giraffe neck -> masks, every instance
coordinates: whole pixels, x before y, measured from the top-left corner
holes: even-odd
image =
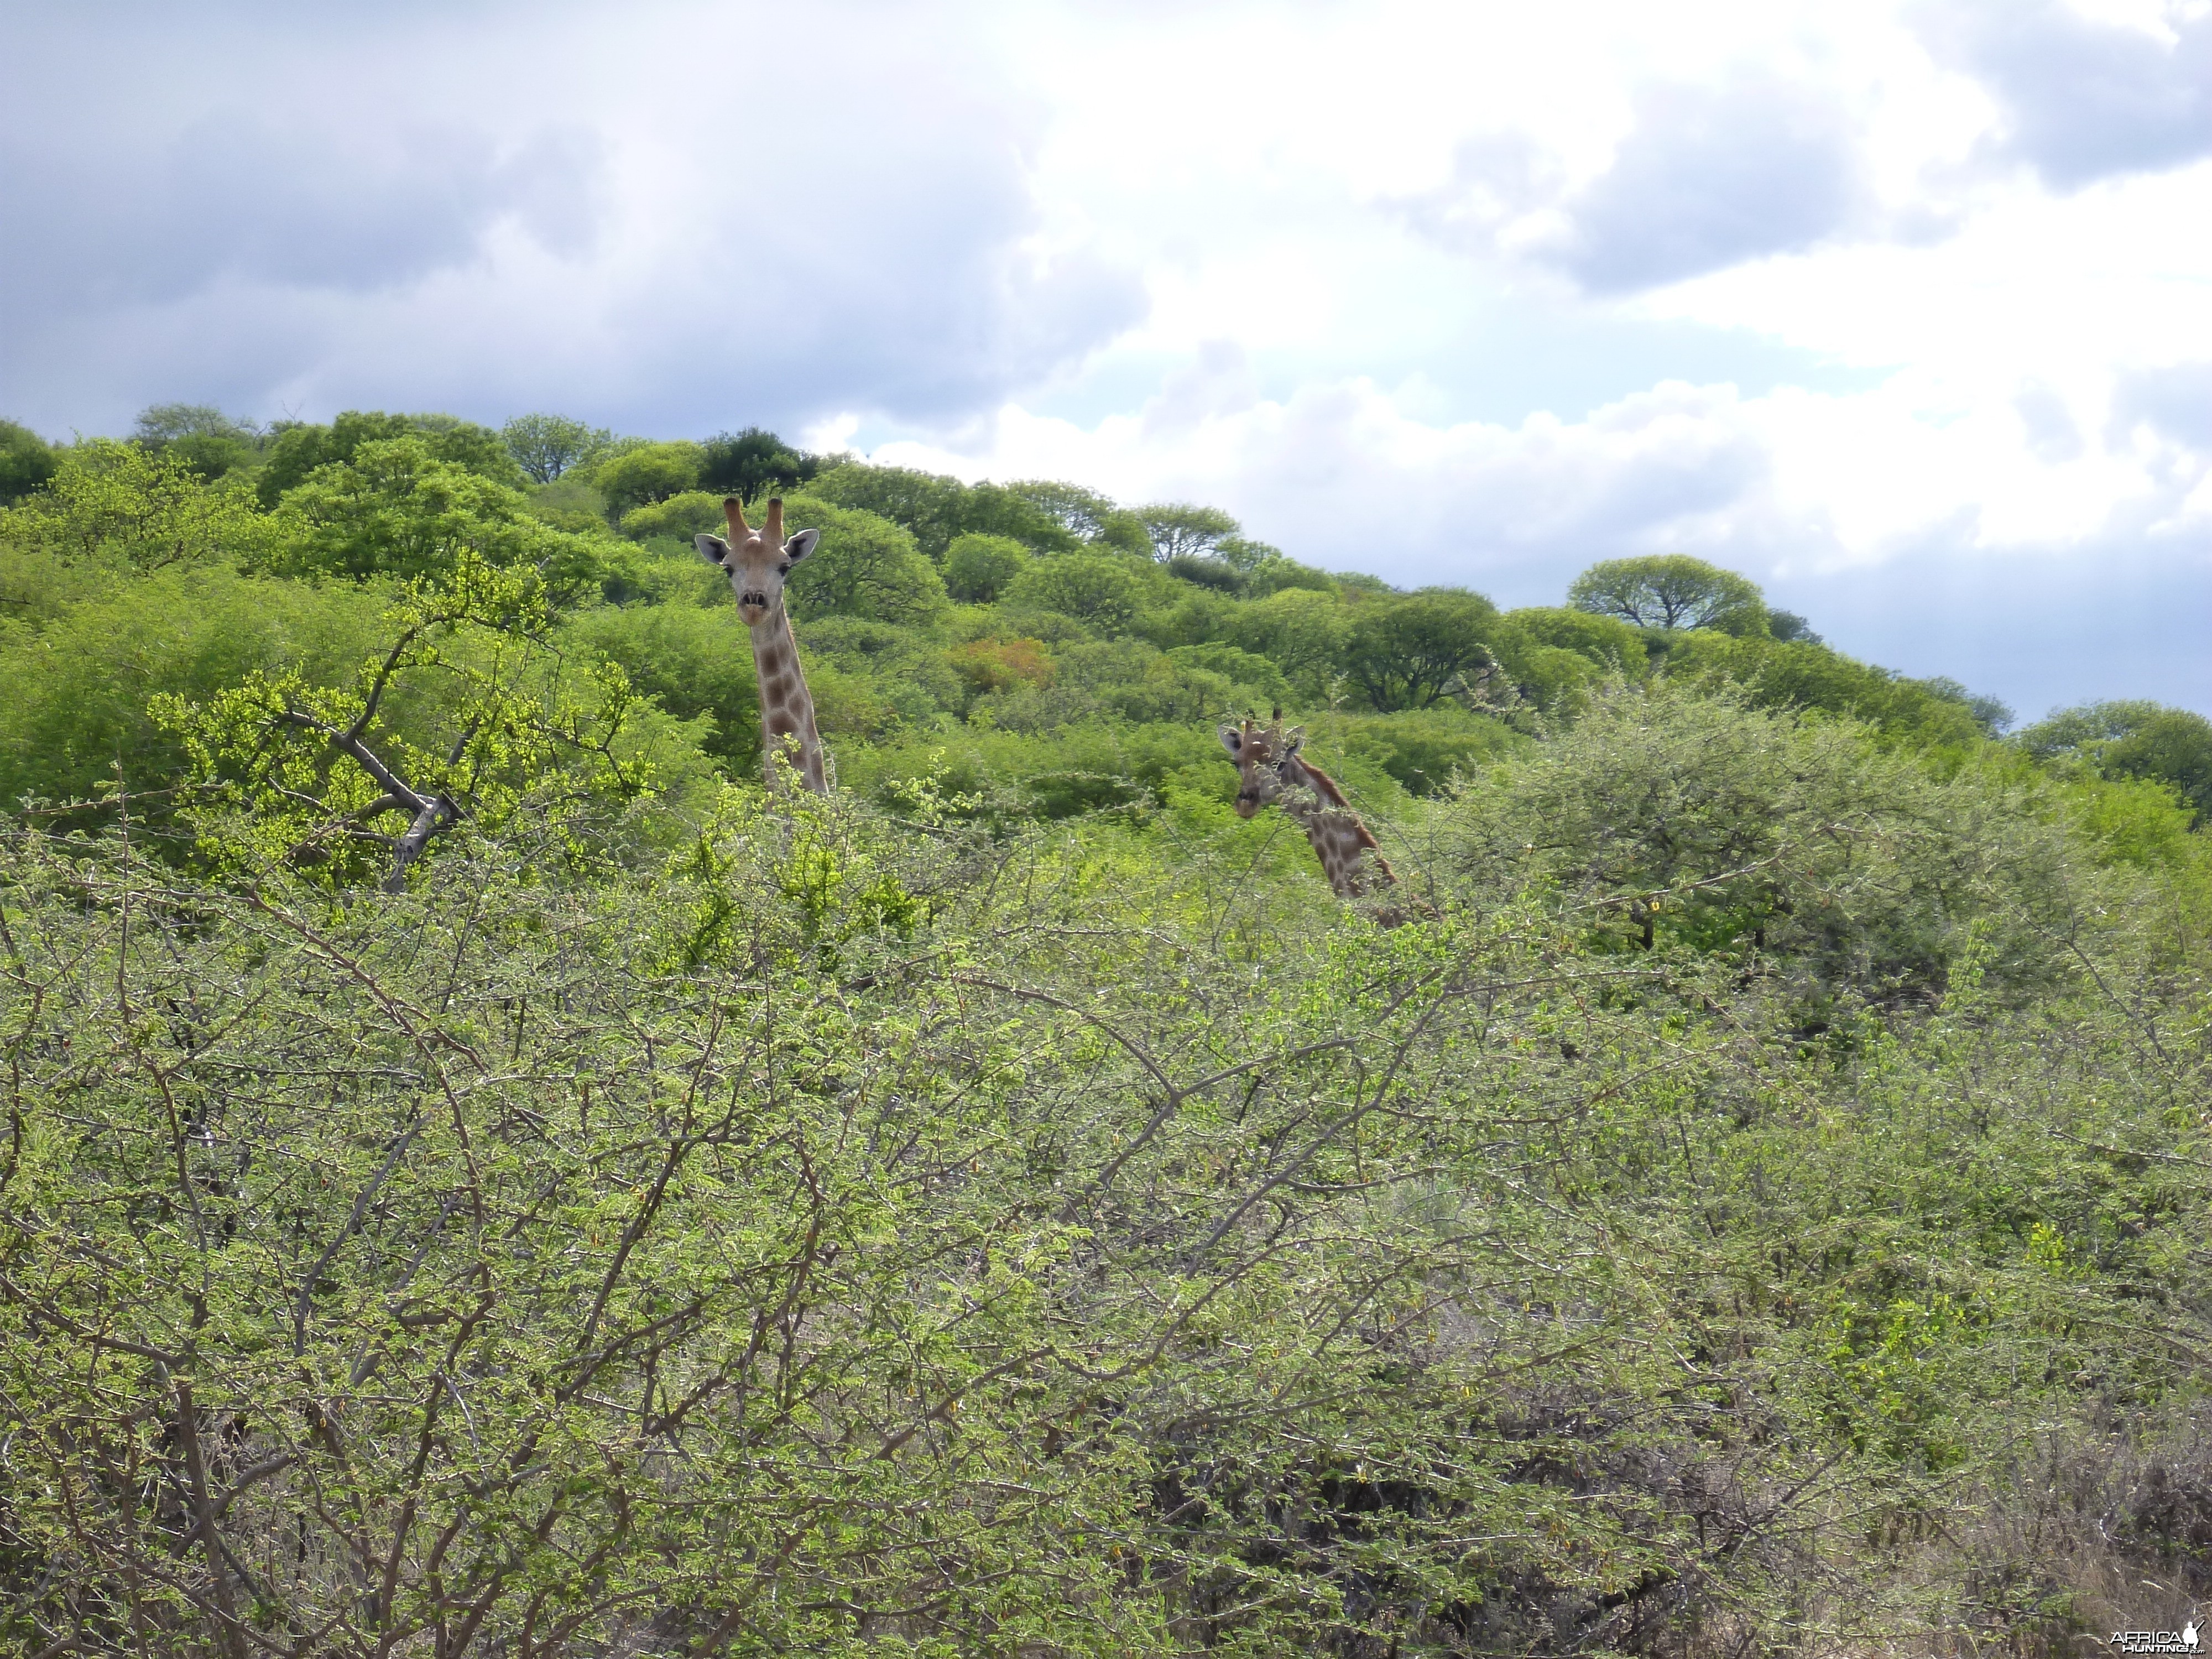
[[[810,693],[806,685],[786,610],[780,599],[769,615],[749,630],[754,653],[764,746],[763,763],[771,791],[780,786],[776,756],[787,753],[803,786],[815,793],[829,793],[825,762]]]
[[[1340,898],[1356,898],[1370,887],[1395,884],[1395,872],[1382,854],[1376,840],[1332,779],[1294,754],[1284,761],[1279,773],[1286,790],[1281,799],[1285,812],[1304,829],[1334,893]]]

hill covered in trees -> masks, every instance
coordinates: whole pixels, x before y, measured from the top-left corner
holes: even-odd
[[[2205,1440],[2209,725],[2191,713],[2124,702],[2059,713],[2021,732],[1987,699],[1851,661],[1735,574],[1682,557],[1596,564],[1556,606],[1521,610],[1300,564],[1205,506],[1121,504],[1064,483],[977,484],[800,453],[764,431],[651,444],[538,415],[496,432],[447,417],[356,413],[276,431],[165,406],[125,443],[0,432],[0,915],[9,1088],[0,1174],[0,1633],[28,1652],[398,1654],[1758,1653],[1861,1645],[2069,1651],[2080,1632],[2179,1622],[2212,1581],[2212,1454]],[[726,580],[691,549],[728,494],[775,493],[823,539],[788,583],[798,640],[841,787],[826,801],[765,793],[751,655]],[[1395,929],[1334,898],[1279,813],[1239,820],[1217,721],[1279,704],[1367,817],[1421,908]]]

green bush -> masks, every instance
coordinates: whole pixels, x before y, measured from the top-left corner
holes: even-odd
[[[184,757],[176,739],[153,721],[149,705],[161,692],[202,700],[254,674],[297,673],[319,684],[345,684],[375,648],[387,594],[351,586],[321,587],[240,575],[224,567],[170,568],[122,580],[52,617],[38,631],[0,638],[0,684],[10,690],[0,702],[0,803],[10,807],[23,795],[64,801],[89,799],[118,781],[136,792],[169,789],[184,774]]]
[[[42,487],[53,475],[58,464],[55,450],[30,429],[13,421],[0,420],[0,507],[7,507]]]
[[[699,444],[682,441],[644,443],[609,452],[606,458],[591,465],[589,482],[603,495],[611,510],[619,516],[639,506],[661,502],[696,489],[705,465],[705,452]]]
[[[1073,617],[1094,629],[1111,632],[1125,629],[1133,622],[1151,592],[1152,565],[1121,553],[1078,552],[1036,561],[1022,570],[1004,590],[1003,600],[1011,610],[1054,612]]]
[[[2122,701],[2091,704],[2060,711],[2017,734],[2020,746],[2039,760],[2076,761],[2107,777],[2139,779],[2165,784],[2187,802],[2197,823],[2212,815],[2212,721],[2192,711],[2167,708],[2147,701]]]
[[[593,538],[556,531],[531,514],[521,493],[436,457],[424,440],[411,436],[362,443],[348,461],[325,466],[288,492],[275,523],[278,543],[266,556],[267,567],[280,573],[318,576],[436,578],[451,572],[464,552],[497,568],[532,567],[540,571],[554,592],[570,599],[597,592],[606,573],[606,557]]]
[[[1983,726],[1970,706],[1887,671],[1858,663],[1822,645],[1696,630],[1671,636],[1662,667],[1668,678],[1706,684],[1740,685],[1754,703],[1768,708],[1818,709],[1868,721],[1891,737],[1928,746],[1976,746],[1984,738]]]
[[[94,439],[62,453],[56,471],[45,487],[0,514],[0,546],[43,553],[66,562],[100,564],[120,574],[179,564],[217,562],[252,566],[270,556],[278,534],[270,518],[256,510],[253,497],[232,481],[211,485],[182,457],[153,453],[137,446]]]
[[[1644,634],[1637,628],[1616,617],[1564,607],[1528,607],[1506,613],[1505,620],[1533,645],[1574,651],[1601,668],[1616,670],[1632,679],[1639,677],[1647,664]]]
[[[945,583],[936,567],[918,550],[913,537],[900,526],[868,512],[842,508],[810,495],[793,495],[785,501],[787,532],[810,526],[822,532],[815,551],[786,576],[786,597],[793,617],[799,621],[833,615],[927,628],[942,620],[949,607]]]
[[[1030,549],[1012,538],[967,533],[956,538],[949,546],[944,566],[945,585],[953,599],[963,604],[994,602],[1033,558]]]
[[[749,634],[732,605],[646,605],[595,608],[572,617],[566,629],[582,654],[603,656],[620,665],[637,690],[682,720],[712,720],[711,731],[702,732],[699,744],[732,777],[754,777],[760,769],[763,743],[754,662]]]
[[[726,520],[721,496],[706,491],[685,490],[651,505],[637,507],[623,514],[620,523],[622,535],[641,542],[655,537],[672,537],[688,540],[699,533],[726,534]]]

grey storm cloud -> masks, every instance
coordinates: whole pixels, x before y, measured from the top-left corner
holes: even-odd
[[[2212,153],[2212,12],[2172,13],[2170,42],[2144,30],[2087,18],[2058,0],[1948,0],[1923,7],[1919,20],[1923,38],[1939,58],[1972,75],[1986,86],[2002,110],[2006,128],[1996,146],[1999,155],[2024,161],[2051,185],[2069,191],[2114,174],[2174,167]]]
[[[69,312],[184,299],[223,282],[360,293],[380,291],[471,262],[493,225],[512,218],[552,252],[580,253],[592,243],[601,212],[603,148],[593,133],[572,126],[543,128],[513,147],[460,125],[416,120],[365,134],[307,118],[224,110],[196,116],[170,136],[126,147],[97,135],[48,131],[0,136],[8,233],[0,275],[18,311]]]
[[[1747,81],[1717,88],[1655,85],[1638,98],[1636,124],[1609,169],[1565,204],[1573,228],[1554,258],[1585,289],[1606,294],[1644,289],[1816,243],[1844,227],[1859,197],[1855,136],[1839,108],[1814,89],[1782,82]]]
[[[1632,125],[1604,172],[1574,187],[1524,139],[1512,136],[1472,141],[1458,155],[1455,181],[1443,193],[1409,205],[1408,219],[1419,230],[1448,244],[1486,244],[1517,216],[1547,210],[1558,222],[1522,254],[1570,277],[1586,292],[1611,295],[1663,285],[1764,256],[1807,248],[1851,227],[1863,204],[1856,132],[1832,93],[1790,80],[1740,76],[1715,84],[1656,83],[1638,90]]]
[[[1024,169],[1032,114],[971,65],[944,30],[899,33],[874,11],[662,7],[629,13],[618,29],[581,10],[520,19],[406,14],[389,29],[292,12],[200,31],[151,10],[113,52],[95,22],[48,17],[0,65],[0,301],[11,321],[0,346],[0,404],[47,429],[114,429],[154,400],[217,401],[242,413],[325,416],[343,406],[442,406],[485,420],[546,406],[655,434],[760,421],[789,425],[848,409],[938,425],[965,421],[1130,326],[1146,303],[1137,276],[1079,247],[1042,259],[1028,247],[1040,220]],[[736,68],[689,90],[658,77],[676,60]]]

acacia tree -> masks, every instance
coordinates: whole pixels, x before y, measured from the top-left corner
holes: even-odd
[[[502,428],[501,434],[511,456],[533,482],[542,485],[552,483],[570,468],[612,441],[611,432],[604,428],[592,428],[572,418],[543,412],[514,417]]]
[[[532,794],[560,779],[572,793],[621,802],[648,788],[653,769],[631,727],[641,707],[621,669],[601,659],[575,669],[562,661],[550,640],[554,616],[538,571],[494,568],[464,548],[442,580],[417,580],[387,615],[390,642],[348,688],[313,685],[297,672],[258,673],[202,702],[162,693],[150,707],[155,722],[181,742],[188,763],[181,817],[194,828],[201,853],[220,870],[250,872],[289,866],[313,872],[321,884],[334,888],[378,877],[387,891],[398,891],[433,841],[467,817],[495,830]]]
[[[1212,551],[1223,540],[1238,535],[1239,521],[1221,509],[1187,503],[1155,503],[1134,509],[1151,538],[1154,557],[1164,562],[1180,556],[1203,556]]]
[[[1435,588],[1408,595],[1369,599],[1358,609],[1343,647],[1343,672],[1376,710],[1386,712],[1431,707],[1454,694],[1468,692],[1496,666],[1487,640],[1498,622],[1496,608],[1481,596],[1459,590]]]
[[[1103,494],[1077,484],[1046,480],[1029,480],[1014,482],[1006,487],[1009,492],[1046,513],[1071,534],[1086,542],[1097,538],[1106,520],[1118,511],[1115,502]]]
[[[1568,603],[1575,608],[1620,618],[1638,626],[1664,629],[1713,629],[1740,635],[1766,632],[1766,611],[1759,589],[1747,578],[1686,555],[1669,555],[1603,561],[1583,572],[1569,588]]]

